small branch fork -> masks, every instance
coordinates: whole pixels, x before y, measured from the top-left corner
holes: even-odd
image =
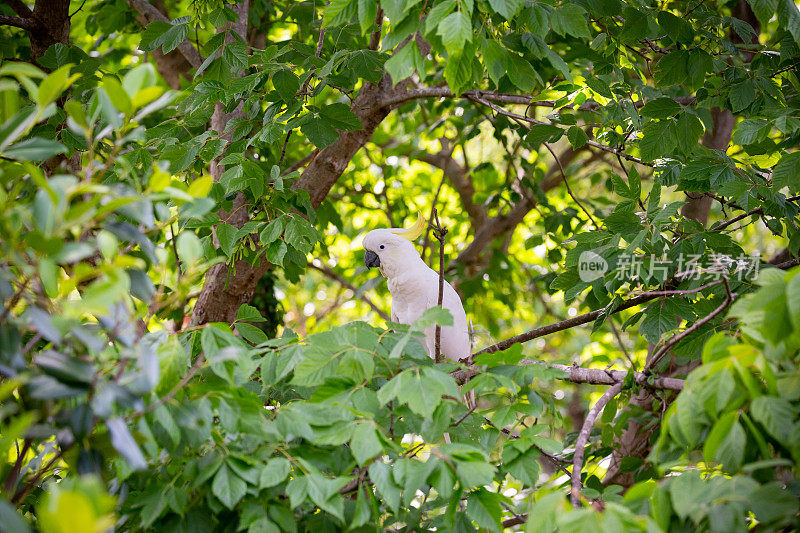
[[[736,296],[730,289],[727,278],[723,276],[721,281],[724,285],[726,290],[726,298],[716,309],[680,333],[673,336],[658,350],[648,362],[645,367],[645,372],[650,372],[666,354],[680,341],[699,329],[705,324],[712,320],[727,308],[732,303]]]
[[[567,179],[564,169],[560,160],[549,144],[545,142],[544,145],[553,157],[559,169],[568,193],[570,196],[586,215],[594,226],[599,230],[600,226],[580,201],[576,197],[573,193]]]
[[[350,290],[375,311],[380,317],[388,322],[391,318],[368,298],[363,293],[359,294],[358,288],[353,285],[340,275],[323,264],[322,262],[320,267],[312,263],[309,263],[308,266],[316,270]]]
[[[517,343],[523,343],[541,337],[594,321],[604,313],[609,315],[615,314],[650,301],[658,297],[669,296],[680,296],[698,293],[714,285],[724,284],[731,300],[734,296],[730,296],[730,290],[727,284],[727,279],[717,280],[694,289],[680,290],[672,290],[668,288],[679,280],[671,278],[662,285],[667,289],[643,292],[621,303],[615,308],[608,311],[608,307],[599,309],[552,324],[549,324],[509,338],[487,347],[477,352],[461,362],[471,364],[475,356],[484,353],[491,353],[504,350]],[[798,260],[793,259],[773,266],[779,269],[786,270],[798,264]],[[716,309],[708,319],[704,318],[698,328],[724,310],[731,302],[726,300],[721,309]],[[686,336],[682,334],[676,341],[677,342]],[[690,331],[686,335],[696,330],[696,328]]]
[[[431,224],[431,228],[434,236],[439,242],[439,277],[438,298],[437,305],[441,308],[443,301],[444,269],[444,241],[448,230],[441,225],[438,215],[438,210],[434,207],[432,211],[435,224]],[[435,328],[435,362],[441,362],[441,326],[437,324]]]
[[[624,384],[620,382],[606,390],[606,391],[590,410],[579,433],[575,446],[575,450],[573,458],[573,467],[571,477],[571,502],[573,507],[577,509],[580,505],[581,471],[584,460],[585,449],[593,426],[599,414],[610,400],[620,393]]]

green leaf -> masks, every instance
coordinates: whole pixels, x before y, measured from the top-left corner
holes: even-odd
[[[657,63],[655,73],[656,81],[659,85],[668,86],[684,83],[688,75],[687,68],[688,53],[683,50],[677,50],[661,57]]]
[[[553,31],[563,36],[569,34],[575,37],[587,39],[591,38],[586,18],[586,12],[583,8],[576,4],[564,4],[559,8],[554,10],[551,16],[550,23]]]
[[[430,11],[425,19],[424,34],[429,34],[434,31],[442,20],[454,10],[457,4],[456,0],[443,0],[435,5]]]
[[[131,434],[125,421],[120,418],[107,419],[106,424],[112,445],[128,463],[131,468],[135,470],[142,470],[147,467],[147,463],[138,445]]]
[[[567,137],[573,149],[575,150],[583,146],[587,143],[589,139],[587,134],[581,127],[577,126],[571,126],[567,131]]]
[[[645,316],[640,326],[640,332],[650,343],[657,343],[663,334],[674,329],[678,326],[677,320],[675,314],[665,305],[660,301],[656,301],[648,306],[645,312]]]
[[[11,159],[22,161],[40,161],[48,159],[58,154],[67,152],[66,146],[56,141],[37,137],[33,137],[10,146],[2,151],[2,156]]]
[[[798,506],[798,502],[797,498],[777,482],[773,482],[762,486],[752,492],[747,499],[747,505],[752,511],[756,518],[760,523],[767,524],[774,521],[783,521],[797,513]]]
[[[780,160],[773,169],[772,177],[774,190],[779,190],[785,187],[789,187],[790,191],[794,193],[800,191],[800,152],[792,152],[782,156]]]
[[[366,35],[366,34],[374,24],[377,13],[377,0],[358,0],[358,17],[362,35]]]
[[[748,3],[756,16],[763,25],[766,25],[776,12],[780,0],[748,0]]]
[[[220,248],[227,257],[232,257],[235,245],[236,245],[236,238],[237,228],[227,223],[220,223],[215,230]]]
[[[261,315],[258,309],[248,304],[242,304],[237,311],[236,321],[255,322],[263,322],[267,320]]]
[[[588,87],[593,91],[608,99],[614,99],[614,95],[609,86],[607,82],[600,78],[596,76],[586,75],[585,80]]]
[[[749,79],[732,86],[729,93],[729,98],[731,106],[731,110],[735,113],[739,112],[750,106],[756,97],[755,88],[754,83]]]
[[[723,464],[728,472],[736,472],[741,465],[746,438],[743,429],[738,421],[738,412],[729,412],[721,417],[714,425],[708,436],[704,445],[703,451],[706,461],[711,462],[715,460]]]
[[[213,494],[229,509],[233,509],[236,505],[244,496],[247,490],[247,486],[244,480],[239,477],[229,468],[227,464],[223,464],[217,472],[214,478],[211,489]]]
[[[762,396],[753,400],[750,408],[753,419],[763,425],[769,435],[783,445],[791,447],[793,443],[792,433],[794,428],[790,421],[795,420],[795,414],[791,404],[784,399],[766,396]]]
[[[275,486],[284,481],[288,475],[291,469],[291,465],[287,458],[280,457],[276,457],[269,460],[259,476],[259,488],[267,488]]]
[[[164,54],[168,54],[177,48],[187,37],[189,32],[189,28],[187,24],[179,24],[171,27],[161,38],[162,42],[163,42],[162,47]]]
[[[300,80],[293,72],[283,69],[285,70],[279,70],[273,74],[272,81],[275,89],[285,102],[289,102],[293,101],[300,87]]]
[[[675,132],[679,146],[685,153],[690,154],[696,147],[699,139],[704,131],[703,124],[696,115],[688,112],[682,112],[679,116],[675,128]]]
[[[391,77],[393,84],[395,85],[417,72],[422,76],[424,73],[424,63],[415,41],[412,40],[384,64],[386,71]]]
[[[503,500],[502,496],[496,493],[488,491],[484,487],[472,493],[467,500],[467,515],[481,527],[489,530],[498,532],[502,530],[501,521],[503,509],[501,503]]]
[[[347,10],[353,2],[353,0],[330,0],[324,12],[324,22],[326,27],[337,22],[341,14]]]
[[[127,93],[117,79],[111,76],[108,76],[102,80],[102,88],[110,100],[116,110],[123,112],[126,116],[132,112],[133,108],[131,100]]]
[[[360,490],[359,489],[357,498],[355,514],[351,523],[351,527],[358,528],[368,523],[372,517],[372,507],[371,503],[372,495],[371,491],[369,492],[370,496],[366,495],[368,491]]]
[[[377,436],[374,424],[367,422],[362,422],[357,425],[350,442],[350,450],[356,460],[360,466],[364,466],[370,459],[382,452],[383,448],[380,441]]]
[[[455,94],[461,94],[466,87],[470,84],[473,78],[473,58],[470,53],[466,52],[462,54],[451,58],[445,67],[444,75],[448,85]]]
[[[690,470],[672,479],[669,488],[674,510],[680,517],[685,518],[687,517],[698,508],[704,505],[706,488],[697,470]]]
[[[172,27],[169,23],[162,21],[156,20],[147,25],[143,33],[139,46],[142,50],[149,51],[154,49],[162,45],[164,41],[164,36]]]
[[[675,115],[680,112],[682,108],[681,105],[670,98],[662,97],[649,101],[641,108],[640,113],[643,116],[659,119],[667,118]]]
[[[339,135],[337,131],[329,124],[325,121],[312,119],[304,124],[300,127],[301,131],[317,148],[321,150],[329,146],[335,142]]]
[[[233,69],[237,71],[246,68],[248,64],[247,45],[243,42],[235,41],[237,42],[232,42],[225,45],[223,51],[223,57],[226,63]]]
[[[538,148],[543,142],[555,142],[563,135],[564,131],[561,127],[548,124],[535,124],[530,127],[529,131],[525,136],[525,140],[532,148]]]
[[[667,11],[660,11],[657,15],[658,23],[662,30],[677,42],[687,44],[693,41],[695,33],[693,27],[688,21],[673,14]]]
[[[488,39],[484,41],[483,52],[483,61],[490,77],[495,84],[499,86],[499,81],[507,72],[508,68],[509,56],[505,49],[496,41]]]
[[[392,478],[391,471],[389,465],[382,462],[378,461],[372,463],[368,469],[369,477],[383,497],[389,507],[397,513],[399,506],[401,493],[401,489],[397,486]]]
[[[350,109],[345,103],[334,103],[323,107],[319,111],[321,117],[323,117],[336,129],[352,131],[361,130],[363,127],[359,119]]]
[[[188,231],[184,231],[179,234],[177,240],[177,248],[179,257],[183,263],[189,265],[200,259],[203,254],[203,250],[201,242],[195,233]]]
[[[639,142],[639,147],[642,159],[650,161],[663,157],[671,153],[677,147],[677,139],[675,129],[675,121],[671,119],[654,121],[647,124],[642,130],[643,135]]]
[[[786,286],[786,299],[792,322],[795,326],[795,331],[798,331],[800,323],[800,275],[795,274],[789,281]]]
[[[33,361],[42,371],[68,384],[88,385],[92,382],[95,376],[95,368],[93,363],[50,350],[36,354]],[[52,335],[46,336],[52,338]]]
[[[56,100],[57,98],[79,75],[69,77],[69,72],[72,65],[64,65],[50,74],[40,83],[37,94],[36,99],[40,107],[45,107]]]
[[[488,0],[493,9],[508,21],[512,21],[513,19],[525,4],[524,0]]]
[[[438,26],[437,33],[441,38],[444,45],[449,55],[454,56],[462,54],[466,42],[472,40],[472,28],[470,20],[468,16],[461,12],[456,12],[450,14],[441,21]]]
[[[509,65],[507,74],[514,85],[518,87],[521,91],[528,93],[532,92],[536,86],[537,80],[537,74],[529,62],[515,53],[510,53],[508,56]]]
[[[16,508],[3,498],[0,498],[0,523],[3,523],[8,530],[17,533],[30,533],[31,530],[26,520],[17,512]]]
[[[746,119],[738,124],[735,131],[734,130],[733,139],[734,143],[741,145],[746,145],[756,143],[762,140],[767,136],[769,129],[765,120],[757,119]]]
[[[777,12],[779,25],[789,31],[796,43],[800,44],[800,12],[794,1],[790,0],[778,0]]]
[[[283,233],[284,229],[284,217],[278,217],[270,222],[262,231],[259,236],[261,244],[265,246],[279,239]]]
[[[346,61],[348,66],[357,76],[374,84],[378,84],[383,74],[383,67],[387,56],[379,52],[371,50],[356,50],[349,55]]]
[[[269,338],[266,333],[259,328],[248,323],[236,323],[236,329],[242,338],[255,345],[261,344],[269,340]]]

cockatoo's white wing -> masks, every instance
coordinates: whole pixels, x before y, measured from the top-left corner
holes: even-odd
[[[442,327],[441,346],[442,352],[448,359],[459,360],[464,358],[470,355],[470,347],[467,318],[461,301],[457,293],[449,283],[445,282],[443,294],[443,307],[449,311],[453,317],[453,325]],[[437,287],[437,300],[438,298],[438,285]]]
[[[439,275],[425,264],[411,242],[421,234],[424,228],[424,220],[421,216],[412,229],[405,231],[401,229],[379,229],[370,231],[364,238],[365,264],[369,267],[379,267],[382,274],[388,281],[388,287],[392,295],[391,320],[404,324],[411,324],[426,310],[438,304]],[[468,326],[463,306],[457,293],[446,281],[444,285],[442,306],[453,315],[453,324],[441,328],[441,344],[442,354],[449,359],[456,360],[469,356],[470,351]],[[426,351],[431,358],[435,356],[435,327],[429,327],[424,330]]]

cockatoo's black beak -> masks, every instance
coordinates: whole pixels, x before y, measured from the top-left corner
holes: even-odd
[[[374,267],[380,267],[381,265],[380,259],[378,255],[374,252],[368,250],[365,252],[364,261],[366,266],[371,268]]]

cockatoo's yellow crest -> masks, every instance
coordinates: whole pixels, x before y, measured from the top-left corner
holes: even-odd
[[[415,240],[422,234],[425,228],[425,220],[423,215],[421,211],[418,211],[418,217],[414,225],[405,231],[395,232],[395,234],[403,238],[413,242]]]

